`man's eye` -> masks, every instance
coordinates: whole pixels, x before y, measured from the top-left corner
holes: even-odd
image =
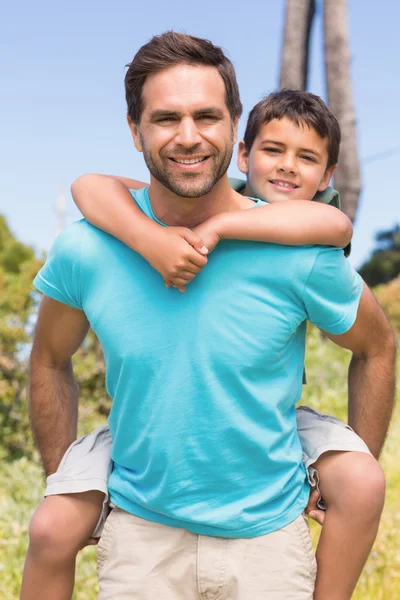
[[[162,124],[166,123],[165,124],[173,122],[177,120],[172,117],[165,117],[158,119],[158,123]]]
[[[217,119],[218,118],[214,115],[200,115],[198,118],[198,120],[205,121],[216,121]]]

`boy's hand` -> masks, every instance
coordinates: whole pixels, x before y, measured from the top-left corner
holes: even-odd
[[[208,251],[199,235],[187,228],[183,227],[160,227],[157,231],[157,237],[151,238],[150,243],[147,237],[146,247],[142,248],[140,252],[149,263],[161,274],[167,287],[174,286],[184,293],[186,284],[191,282],[207,263],[207,259],[206,255]]]
[[[316,489],[311,489],[309,499],[307,506],[305,510],[307,516],[318,522],[321,525],[323,525],[325,518],[325,511],[318,508],[317,503],[320,497],[320,492]]]
[[[194,228],[193,231],[196,234],[202,239],[205,247],[211,252],[222,238],[222,237],[219,231],[219,215],[210,218]]]

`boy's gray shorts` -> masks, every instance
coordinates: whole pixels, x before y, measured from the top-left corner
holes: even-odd
[[[79,493],[94,490],[102,491],[105,495],[102,513],[92,537],[99,537],[109,511],[107,483],[112,469],[111,451],[112,441],[108,426],[104,425],[74,442],[67,450],[56,472],[47,478],[46,496],[70,493]],[[302,406],[296,410],[298,431],[303,451],[303,461],[307,470],[309,482],[312,487],[318,487],[318,474],[313,465],[322,454],[328,451],[356,451],[371,454],[368,448],[361,438],[347,425],[334,417],[326,415],[308,407]],[[323,500],[318,505],[324,509]]]

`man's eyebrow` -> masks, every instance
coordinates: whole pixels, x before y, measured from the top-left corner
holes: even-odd
[[[150,120],[153,121],[161,118],[170,117],[175,117],[179,116],[180,113],[177,111],[171,111],[160,109],[151,112],[149,116]]]
[[[211,115],[215,116],[219,118],[223,118],[224,114],[222,110],[220,108],[210,106],[212,107],[203,108],[195,111],[194,114],[196,116]]]
[[[178,118],[182,115],[180,111],[173,111],[162,109],[157,109],[149,113],[149,117],[151,121],[155,121],[162,118],[169,118],[171,117]],[[196,118],[200,116],[208,115],[212,115],[218,118],[223,118],[224,114],[222,110],[217,107],[211,107],[202,108],[194,111],[193,116]]]

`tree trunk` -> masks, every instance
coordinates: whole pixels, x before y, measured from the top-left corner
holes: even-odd
[[[339,165],[335,173],[335,188],[340,192],[342,208],[352,221],[355,219],[361,188],[360,168],[357,147],[356,122],[352,95],[350,75],[350,57],[347,26],[347,0],[325,0],[324,7],[325,66],[326,70],[327,94],[329,108],[338,119],[341,129],[342,138],[339,161]]]
[[[286,7],[284,38],[282,51],[280,81],[280,88],[299,89],[306,90],[309,58],[309,44],[312,24],[316,8],[315,0],[287,0]]]

